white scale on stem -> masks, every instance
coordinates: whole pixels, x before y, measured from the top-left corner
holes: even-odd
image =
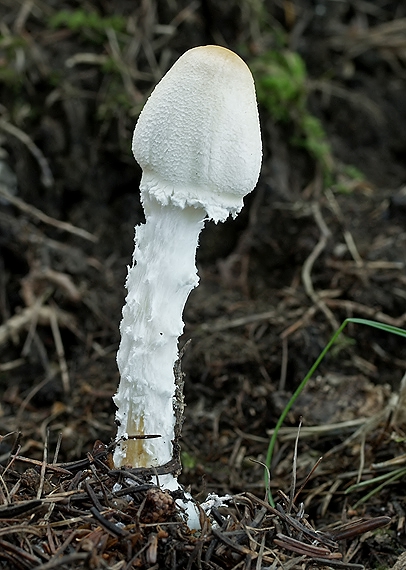
[[[133,153],[143,171],[140,189],[147,222],[136,229],[133,263],[129,269],[126,285],[128,292],[121,325],[121,341],[117,357],[121,380],[114,401],[117,406],[118,443],[114,456],[115,466],[147,467],[163,465],[172,458],[175,418],[173,407],[175,390],[174,365],[178,356],[178,338],[183,332],[182,314],[189,293],[198,283],[195,258],[199,234],[206,220],[223,221],[231,214],[234,218],[243,207],[243,197],[255,187],[261,166],[262,150],[254,83],[248,67],[236,54],[219,46],[205,46],[189,50],[174,65],[155,88],[142,111],[134,132]],[[125,439],[129,436],[160,435],[157,439]],[[165,484],[172,487],[170,477]]]
[[[116,463],[134,466],[157,466],[167,463],[172,457],[172,443],[175,419],[173,408],[173,399],[175,387],[173,367],[178,355],[178,339],[183,330],[182,312],[190,292],[198,283],[195,265],[195,256],[199,234],[203,226],[205,211],[200,208],[188,207],[184,209],[171,205],[162,206],[154,198],[144,197],[143,203],[147,222],[136,230],[136,264],[129,269],[127,284],[128,293],[121,323],[121,342],[117,357],[121,378],[119,391],[114,400],[118,408],[116,418],[120,424],[117,435],[160,434],[161,437],[147,440],[130,440],[121,444],[115,456]]]

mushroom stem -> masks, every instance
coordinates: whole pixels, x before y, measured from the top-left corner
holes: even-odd
[[[128,292],[121,325],[121,341],[117,357],[121,380],[114,401],[117,406],[117,446],[113,458],[116,466],[148,467],[162,465],[171,460],[176,423],[174,410],[175,384],[174,365],[178,355],[177,341],[183,330],[182,314],[189,292],[199,283],[194,260],[199,234],[206,218],[218,222],[237,215],[243,206],[243,199],[256,185],[261,165],[262,147],[253,78],[246,64],[230,50],[217,46],[201,46],[184,53],[157,85],[143,108],[134,131],[132,145],[134,156],[142,169],[141,194],[147,222],[136,230],[136,248],[126,284]],[[177,480],[169,475],[163,484],[176,488]],[[135,439],[130,436],[156,436],[152,439]]]
[[[173,367],[178,356],[178,338],[182,334],[184,325],[182,317],[184,307],[191,290],[198,284],[195,256],[200,232],[204,225],[205,212],[203,208],[190,206],[180,207],[169,198],[165,204],[153,197],[143,176],[140,189],[147,223],[135,229],[135,247],[132,266],[128,268],[126,287],[128,292],[123,310],[123,318],[120,326],[121,338],[117,359],[121,379],[114,401],[117,407],[116,419],[118,426],[117,439],[118,443],[114,456],[115,466],[149,467],[161,465],[172,459],[172,440],[174,436],[175,415],[173,410],[175,383]],[[134,435],[160,435],[152,439],[125,439]]]

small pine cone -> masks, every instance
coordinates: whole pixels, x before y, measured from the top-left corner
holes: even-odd
[[[141,514],[141,522],[148,524],[149,523],[159,523],[167,521],[174,513],[176,509],[176,503],[169,493],[158,488],[154,488],[147,491],[145,504]]]

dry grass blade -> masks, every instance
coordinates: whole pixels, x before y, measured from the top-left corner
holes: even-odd
[[[68,569],[72,568],[72,564],[83,562],[87,561],[90,557],[90,553],[76,553],[69,555],[58,557],[43,564],[36,566],[36,570],[52,570],[56,568],[69,570]]]
[[[349,523],[340,526],[340,527],[330,531],[330,535],[336,540],[338,541],[350,539],[356,536],[358,536],[367,532],[373,530],[386,526],[391,523],[391,518],[387,516],[382,516],[371,519],[365,520],[352,521]]]
[[[331,233],[326,224],[321,211],[320,206],[316,201],[312,205],[312,212],[316,223],[320,231],[320,238],[313,250],[304,263],[302,269],[302,279],[304,286],[306,292],[315,305],[319,307],[329,321],[333,330],[336,331],[339,327],[339,323],[333,314],[319,294],[317,294],[314,288],[311,275],[312,269],[314,264],[326,247]]]
[[[0,118],[0,129],[19,139],[29,150],[39,164],[42,174],[41,179],[44,186],[49,188],[53,186],[54,182],[53,175],[49,166],[48,162],[42,152],[27,134],[20,129],[3,118]],[[7,199],[7,190],[0,188],[0,193]],[[6,195],[2,194],[5,192]]]
[[[11,338],[15,338],[22,330],[29,327],[33,320],[37,320],[41,324],[50,324],[52,319],[56,311],[59,324],[68,328],[75,328],[75,319],[73,315],[56,307],[42,306],[35,305],[30,307],[24,308],[21,312],[10,317],[6,323],[0,326],[0,345],[3,344]]]
[[[283,535],[282,533],[278,533],[277,536],[274,540],[275,544],[287,550],[303,555],[313,557],[322,557],[326,559],[341,559],[342,555],[339,553],[332,553],[329,549],[321,547],[311,545],[295,539],[291,537]]]
[[[78,228],[70,223],[57,220],[49,216],[34,206],[28,204],[21,199],[10,194],[4,185],[0,184],[0,196],[15,206],[23,212],[39,220],[44,223],[66,232],[77,236],[94,243],[98,242],[98,238],[89,232],[80,228]]]
[[[13,568],[19,569],[20,568],[25,568],[29,569],[34,568],[38,568],[41,561],[39,558],[29,553],[23,549],[7,541],[0,539],[0,549],[3,558],[13,563]]]
[[[349,57],[356,57],[365,52],[371,49],[389,49],[398,53],[399,57],[404,57],[406,45],[406,36],[405,32],[406,26],[406,18],[398,18],[398,19],[375,26],[365,30],[358,30],[356,34],[341,36],[336,36],[331,39],[331,45],[337,48],[345,49]]]

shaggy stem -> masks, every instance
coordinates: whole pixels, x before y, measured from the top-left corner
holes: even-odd
[[[182,334],[184,325],[182,317],[184,307],[191,290],[198,285],[195,257],[199,234],[204,224],[205,210],[193,207],[179,208],[170,201],[165,206],[146,193],[142,192],[146,223],[136,228],[133,264],[129,269],[126,285],[128,291],[121,324],[121,341],[117,356],[121,380],[114,401],[117,407],[116,420],[118,425],[117,438],[119,442],[114,455],[115,466],[130,465],[137,468],[162,465],[171,459],[175,420],[173,405],[175,390],[174,365],[178,356],[178,338]],[[160,435],[153,439],[126,440],[127,436]]]

